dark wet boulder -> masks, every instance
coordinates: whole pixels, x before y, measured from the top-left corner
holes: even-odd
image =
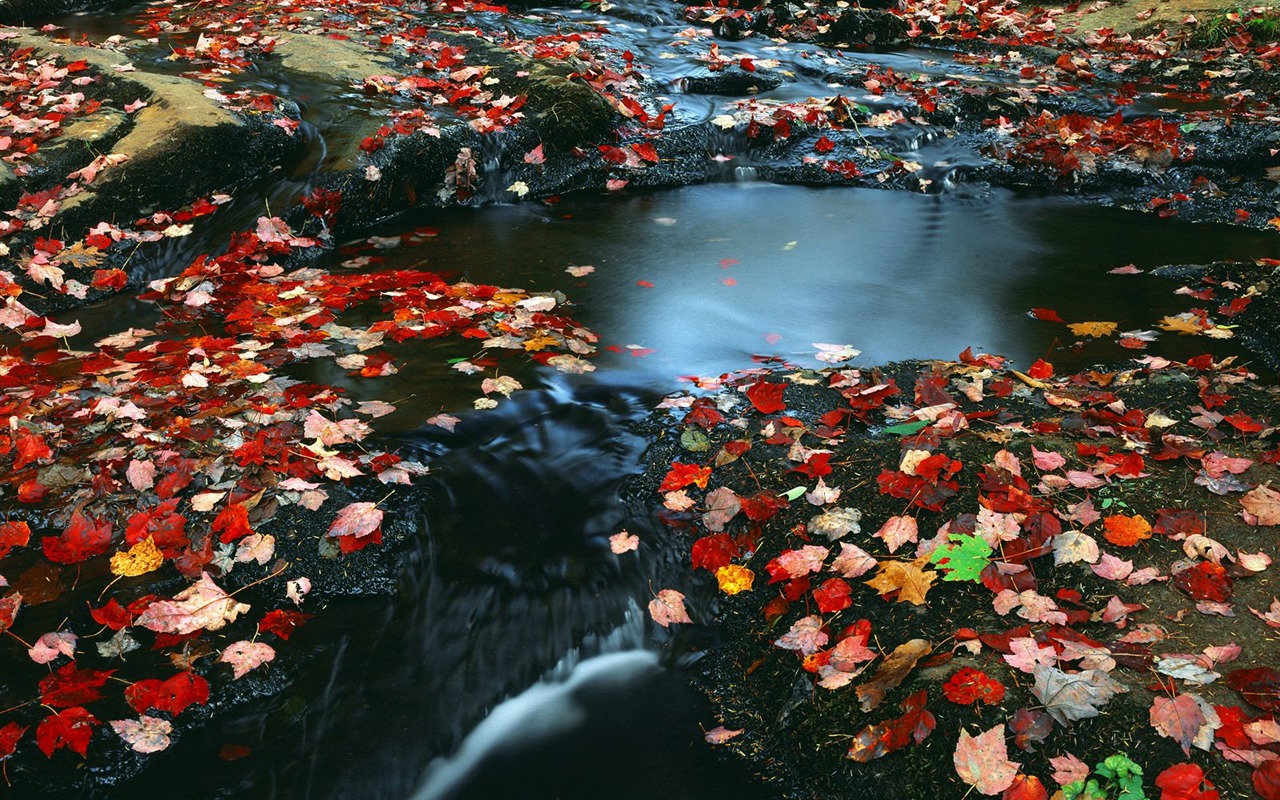
[[[57,15],[83,11],[105,10],[130,4],[124,0],[0,0],[0,24],[11,25],[35,24]]]
[[[856,9],[847,9],[831,25],[829,30],[822,38],[827,42],[886,47],[901,42],[907,34],[907,24],[902,18],[884,11]]]
[[[747,71],[735,65],[726,69],[714,72],[708,69],[701,69],[683,78],[682,83],[685,92],[692,94],[735,96],[742,96],[772,90],[782,85],[783,79],[781,75],[770,71]]]

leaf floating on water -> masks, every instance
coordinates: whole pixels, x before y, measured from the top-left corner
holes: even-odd
[[[639,545],[639,538],[623,530],[609,537],[611,551],[615,554],[622,554],[631,551],[637,550]]]
[[[683,593],[672,589],[663,589],[657,593],[656,597],[648,603],[648,607],[651,618],[661,626],[666,627],[672,624],[691,624],[692,622],[685,607]]]
[[[1117,330],[1118,324],[1114,322],[1095,322],[1068,323],[1068,327],[1075,336],[1087,336],[1095,338],[1106,337],[1111,335]]]

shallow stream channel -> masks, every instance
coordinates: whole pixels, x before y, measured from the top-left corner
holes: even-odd
[[[1061,371],[1132,357],[1111,338],[1081,345],[1032,309],[1053,309],[1066,321],[1114,320],[1122,331],[1148,331],[1163,317],[1188,310],[1178,282],[1150,273],[1155,267],[1280,256],[1275,233],[1189,223],[1054,195],[1040,195],[951,180],[951,169],[979,157],[916,128],[885,144],[938,171],[929,193],[780,184],[728,139],[708,146],[724,150],[713,182],[661,190],[573,193],[543,202],[482,195],[479,204],[401,216],[321,257],[313,266],[337,271],[421,268],[483,284],[519,287],[564,296],[560,307],[600,337],[594,373],[561,375],[512,362],[508,372],[527,388],[491,411],[471,411],[479,381],[452,367],[477,349],[465,342],[415,343],[394,349],[400,372],[376,381],[353,382],[340,368],[308,367],[296,377],[344,386],[353,399],[395,403],[397,410],[380,421],[379,434],[419,455],[433,473],[425,479],[420,540],[406,560],[395,602],[343,599],[322,612],[296,639],[312,655],[298,678],[272,698],[221,715],[159,755],[141,777],[121,787],[120,797],[469,799],[471,798],[761,798],[772,796],[738,765],[720,763],[701,732],[719,725],[681,672],[715,641],[716,630],[697,626],[676,636],[655,627],[643,610],[666,576],[679,572],[682,549],[670,542],[652,499],[628,494],[626,481],[639,470],[646,442],[635,429],[664,395],[771,357],[815,368],[818,343],[860,350],[855,367],[908,359],[954,359],[967,348],[1008,357],[1025,370],[1036,359],[1050,360]],[[182,242],[161,257],[150,256],[152,278],[175,274],[208,242],[263,210],[263,199],[297,193],[307,185],[306,168],[255,198],[242,196],[206,242]],[[143,325],[154,310],[126,297],[75,314],[90,337]],[[798,81],[763,96],[804,97],[820,87],[830,65],[803,73],[801,61],[763,40],[720,43],[737,54],[797,60]],[[1163,334],[1150,350],[1172,359],[1209,351],[1246,356],[1234,342]],[[641,45],[651,40],[651,62],[679,71],[659,43],[669,41],[677,24],[612,23]],[[962,69],[924,51],[860,55],[898,69]],[[679,93],[676,114],[688,119],[718,114],[717,100]],[[607,537],[623,529],[640,535],[639,553],[613,555]],[[236,762],[215,757],[229,741],[252,749]],[[452,434],[425,421],[439,413],[461,418]],[[103,24],[72,16],[65,26]]]

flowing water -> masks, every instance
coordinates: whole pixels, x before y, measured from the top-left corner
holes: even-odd
[[[1021,368],[1042,357],[1065,369],[1134,355],[1105,342],[1072,350],[1064,326],[1031,319],[1030,308],[1051,306],[1068,321],[1115,320],[1122,330],[1152,328],[1162,315],[1187,310],[1172,283],[1147,275],[1110,275],[1115,268],[1280,255],[1274,234],[1191,225],[1071,201],[961,185],[932,195],[773,185],[728,136],[710,144],[731,159],[721,182],[661,192],[569,196],[558,200],[429,212],[387,224],[382,237],[429,226],[438,233],[419,247],[386,250],[379,268],[422,267],[474,281],[564,293],[575,317],[602,337],[594,376],[570,380],[510,366],[532,391],[465,421],[454,435],[422,427],[428,416],[469,407],[480,381],[453,372],[447,361],[475,353],[460,342],[418,343],[396,351],[402,369],[393,377],[358,383],[317,366],[306,377],[347,385],[352,397],[396,402],[382,430],[433,460],[420,537],[395,602],[351,601],[336,605],[298,635],[298,648],[313,654],[299,681],[255,708],[182,740],[128,796],[171,797],[174,775],[200,777],[207,797],[286,798],[716,798],[768,796],[736,768],[718,763],[698,730],[716,724],[679,672],[715,631],[684,632],[671,642],[658,635],[641,612],[651,593],[680,572],[679,549],[643,499],[623,498],[619,487],[637,468],[644,444],[628,428],[683,376],[711,376],[750,365],[757,354],[816,368],[814,343],[848,344],[863,351],[854,365],[912,358],[953,358],[966,347],[1007,355]],[[868,62],[978,81],[992,78],[936,52],[845,53],[751,39],[719,44],[729,54],[778,59],[796,78],[763,96],[789,100],[833,92],[831,76]],[[326,156],[323,127],[340,103],[316,104],[324,87],[288,85],[263,70],[248,77],[303,103],[311,148],[292,175],[239,200],[225,228],[154,254],[145,266],[151,277],[172,274],[235,226],[299,193]],[[671,90],[681,122],[700,121],[722,111],[723,99],[680,94],[680,80],[697,62],[670,47],[682,27],[666,5],[651,5],[651,25],[604,19]],[[981,158],[922,126],[907,125],[885,136],[884,145],[946,171]],[[77,314],[89,335],[146,322],[147,307],[122,299]],[[1152,351],[1182,357],[1231,345],[1165,334]],[[521,33],[594,16],[572,10],[540,12],[512,23]],[[638,555],[612,556],[605,538],[625,526],[645,543]],[[120,22],[80,16],[60,20],[73,31],[117,32]],[[253,746],[255,756],[227,764],[210,755],[230,741]],[[339,270],[350,254],[336,250],[318,263]],[[853,92],[854,99],[883,108],[889,101]],[[595,267],[575,278],[566,268]]]

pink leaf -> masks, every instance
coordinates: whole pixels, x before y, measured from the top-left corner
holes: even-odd
[[[1059,453],[1052,451],[1041,451],[1032,446],[1033,461],[1036,468],[1042,471],[1051,471],[1056,470],[1065,465],[1066,459]]]
[[[823,624],[820,615],[810,615],[797,620],[792,626],[788,632],[775,642],[776,646],[786,649],[799,651],[803,655],[809,655],[817,652],[828,643],[828,635],[821,630]]]
[[[1134,566],[1132,561],[1123,560],[1108,553],[1102,553],[1098,564],[1090,564],[1090,569],[1098,576],[1108,580],[1123,581],[1132,573]]]
[[[727,729],[723,726],[719,726],[705,732],[704,737],[707,742],[711,744],[722,744],[743,733],[743,730],[731,730]]]
[[[890,553],[894,553],[902,545],[908,542],[916,542],[918,538],[918,526],[914,517],[902,515],[890,517],[874,535],[884,540]]]
[[[962,728],[953,757],[955,768],[961,779],[983,795],[997,795],[1012,785],[1021,765],[1009,760],[1005,740],[1004,725],[1000,724],[973,738]]]
[[[328,532],[328,536],[335,537],[347,536],[356,537],[363,537],[371,535],[380,528],[383,518],[383,511],[378,508],[376,503],[368,502],[356,502],[350,504],[339,511]]]
[[[234,675],[233,679],[238,679],[251,670],[275,658],[275,651],[270,645],[260,642],[238,641],[225,648],[218,660],[223,663],[231,665]]]
[[[674,624],[691,624],[692,621],[687,612],[684,603],[684,596],[681,592],[671,589],[662,589],[648,605],[650,615],[655,622],[664,627]]]

